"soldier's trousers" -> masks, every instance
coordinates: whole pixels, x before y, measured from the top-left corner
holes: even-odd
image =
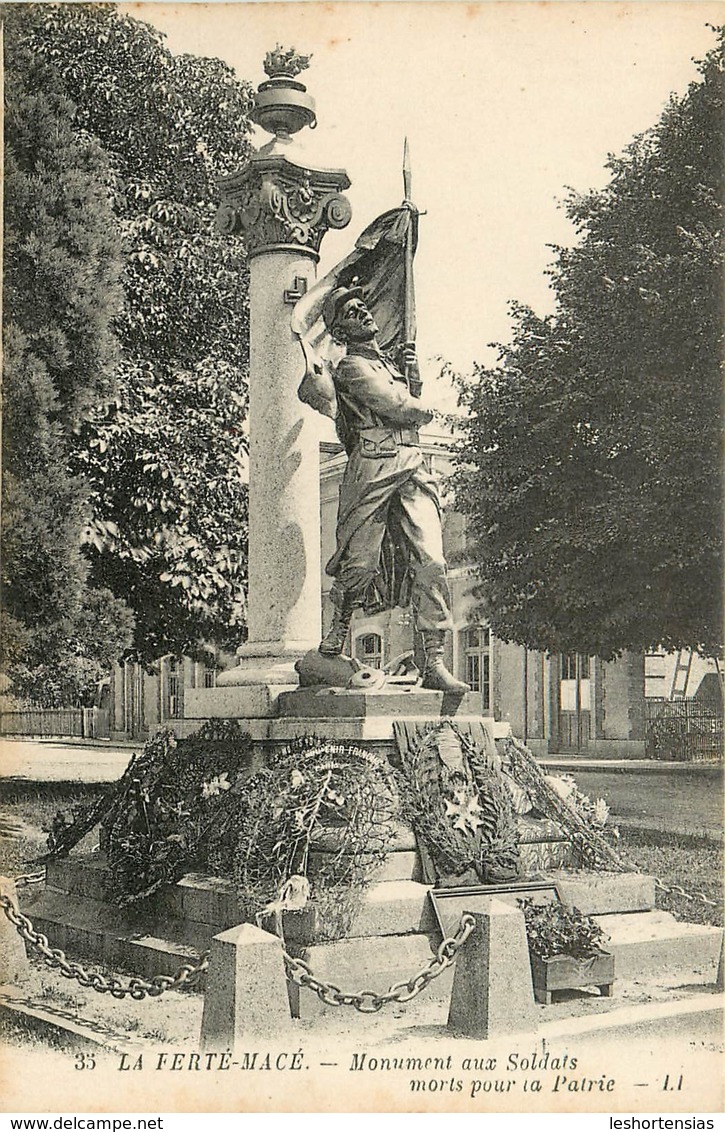
[[[415,474],[394,485],[380,481],[366,484],[367,489],[357,494],[354,508],[345,513],[345,484],[342,491],[338,524],[338,550],[328,566],[335,579],[331,595],[334,602],[339,603],[344,595],[353,604],[364,606],[381,572],[381,556],[386,533],[392,542],[398,567],[403,563],[409,576],[410,601],[415,611],[417,625],[420,630],[443,630],[452,628],[451,605],[443,548],[440,509],[434,479],[420,466]]]

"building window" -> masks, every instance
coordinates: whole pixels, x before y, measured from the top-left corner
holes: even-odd
[[[646,653],[644,661],[645,668],[644,672],[645,680],[645,697],[652,698],[665,698],[667,692],[666,681],[666,656],[662,650]]]
[[[487,627],[479,626],[472,626],[463,631],[463,678],[473,691],[481,694],[481,705],[483,711],[490,711],[492,702],[491,691],[491,642],[490,631]]]
[[[561,656],[561,690],[560,694],[562,711],[572,712],[590,710],[590,657],[580,654],[570,654]]]
[[[172,657],[168,660],[167,677],[167,718],[180,718],[182,714],[181,691],[181,674],[179,664],[177,659]]]
[[[203,687],[207,689],[215,688],[216,684],[216,668],[204,667],[203,672]]]
[[[562,680],[588,680],[590,677],[590,658],[584,655],[571,654],[562,656]],[[577,662],[579,666],[579,670],[577,673]]]
[[[365,664],[372,668],[381,668],[383,663],[383,646],[382,637],[376,633],[369,633],[359,636],[355,643],[355,653],[357,658]]]

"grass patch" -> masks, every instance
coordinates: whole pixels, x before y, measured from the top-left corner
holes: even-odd
[[[75,807],[91,803],[106,791],[96,786],[91,790],[84,787],[40,789],[36,786],[29,789],[17,787],[14,791],[5,790],[2,795],[3,800],[0,806],[0,874],[14,876],[27,871],[33,867],[33,861],[46,851],[47,832],[56,813],[60,810],[71,814]]]
[[[696,834],[680,835],[657,830],[621,829],[621,837],[618,848],[624,858],[643,873],[653,875],[668,887],[678,885],[690,894],[702,893],[718,906],[713,907],[698,899],[688,900],[681,896],[657,890],[657,907],[673,913],[678,920],[718,926],[723,926],[723,846]]]

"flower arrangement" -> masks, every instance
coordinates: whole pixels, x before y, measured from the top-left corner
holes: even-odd
[[[544,960],[564,955],[577,959],[588,959],[605,952],[603,945],[608,938],[596,922],[589,916],[585,916],[577,909],[554,901],[546,903],[535,903],[530,897],[517,901],[524,915],[529,950],[532,955]]]
[[[580,790],[573,776],[567,773],[558,775],[547,775],[546,780],[561,798],[565,802],[577,812],[581,818],[597,831],[602,831],[607,824],[610,813],[610,809],[605,799],[601,798],[594,801]],[[613,836],[618,837],[620,832],[615,828],[610,828]]]
[[[458,883],[495,882],[515,877],[519,870],[519,837],[510,793],[496,765],[470,734],[450,720],[429,727],[400,750],[402,763],[401,792],[405,817],[411,822],[417,836],[432,860],[437,879],[456,878]]]
[[[211,846],[210,863],[216,872],[233,876],[244,912],[252,918],[263,909],[268,912],[301,911],[311,902],[319,913],[323,938],[342,936],[352,920],[361,891],[384,858],[392,833],[392,820],[398,807],[395,785],[387,762],[354,746],[309,739],[295,743],[271,758],[269,764],[248,780],[236,803],[233,820]]]
[[[264,769],[251,774],[252,740],[234,721],[211,721],[190,738],[178,741],[170,731],[161,732],[147,743],[141,756],[134,757],[123,776],[103,798],[69,820],[63,813],[54,818],[45,859],[66,854],[97,824],[101,825],[100,846],[107,858],[111,876],[111,895],[120,907],[147,899],[165,885],[174,883],[192,868],[235,879],[243,912],[253,921],[261,912],[301,911],[311,901],[321,910],[328,939],[343,934],[354,912],[355,901],[386,852],[398,803],[392,772],[387,762],[353,745],[302,739],[270,757]]]
[[[248,776],[252,750],[250,736],[234,721],[211,721],[187,739],[179,742],[171,731],[161,731],[146,744],[143,754],[134,760],[118,784],[112,804],[101,825],[101,849],[106,853],[112,877],[113,894],[121,906],[147,898],[165,884],[177,882],[192,866],[204,866],[212,840],[229,819],[234,807],[234,798]]]
[[[512,776],[528,793],[535,809],[553,818],[572,843],[577,867],[596,870],[605,869],[620,872],[629,871],[629,867],[619,855],[611,842],[619,833],[610,828],[608,837],[603,835],[601,823],[604,818],[606,803],[600,800],[593,804],[582,794],[587,803],[577,803],[577,798],[567,781],[567,776],[546,776],[526,746],[513,736],[502,741],[499,748]],[[599,820],[597,825],[591,820],[593,811],[597,812]],[[574,792],[579,793],[574,782]]]

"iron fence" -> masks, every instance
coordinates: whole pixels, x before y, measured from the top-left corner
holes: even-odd
[[[646,757],[654,759],[689,762],[708,762],[720,760],[723,754],[723,717],[702,703],[688,699],[672,701],[658,698],[648,698],[645,702],[645,735]]]

